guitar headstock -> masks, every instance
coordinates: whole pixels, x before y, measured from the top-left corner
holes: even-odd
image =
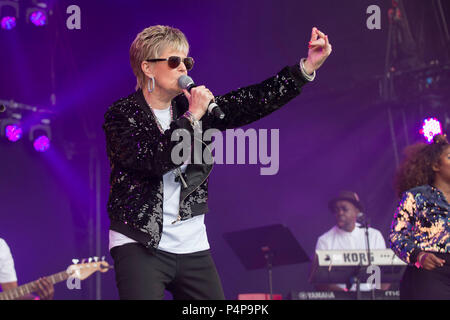
[[[95,257],[87,259],[89,261],[85,263],[86,259],[82,259],[82,263],[77,263],[80,261],[77,259],[72,259],[73,264],[68,267],[66,271],[70,277],[77,278],[81,280],[84,280],[97,271],[99,271],[103,273],[108,271],[111,267],[109,266],[108,262],[104,261],[104,257],[102,257],[102,261],[98,261],[98,257]]]

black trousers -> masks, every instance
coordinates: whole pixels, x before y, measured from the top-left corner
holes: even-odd
[[[155,254],[137,242],[111,248],[110,254],[114,260],[114,268],[120,300],[163,300],[165,290],[171,292],[175,300],[221,300],[225,299],[219,276],[209,250],[187,254],[175,254],[157,250]]]
[[[400,285],[400,299],[405,300],[450,300],[450,254],[432,253],[439,258],[446,260],[446,261],[443,267],[439,267],[431,271],[423,269],[418,269],[412,266],[407,266]]]

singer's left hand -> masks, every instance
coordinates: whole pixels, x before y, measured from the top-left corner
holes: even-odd
[[[308,56],[304,64],[305,70],[308,74],[312,74],[316,70],[320,68],[320,67],[332,52],[332,47],[330,43],[327,35],[320,31],[315,27],[312,30],[311,39],[309,45]]]

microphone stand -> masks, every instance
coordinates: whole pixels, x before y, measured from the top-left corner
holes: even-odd
[[[365,230],[366,244],[368,263],[368,267],[371,266],[371,258],[369,238],[369,219],[367,219],[365,215],[364,215],[361,220],[362,220],[362,228],[366,229]],[[371,288],[371,296],[372,300],[375,300],[375,293],[373,288]]]
[[[268,246],[266,246],[261,248],[262,251],[266,260],[267,268],[269,276],[269,288],[270,300],[273,300],[273,286],[272,277],[273,257],[273,253]]]

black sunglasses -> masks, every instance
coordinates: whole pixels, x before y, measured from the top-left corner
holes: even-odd
[[[168,63],[169,67],[174,68],[172,69],[177,68],[180,64],[182,60],[185,65],[187,70],[191,70],[193,67],[194,63],[194,59],[191,57],[182,58],[178,56],[170,56],[169,58],[149,59],[145,60],[148,62],[168,61]]]

